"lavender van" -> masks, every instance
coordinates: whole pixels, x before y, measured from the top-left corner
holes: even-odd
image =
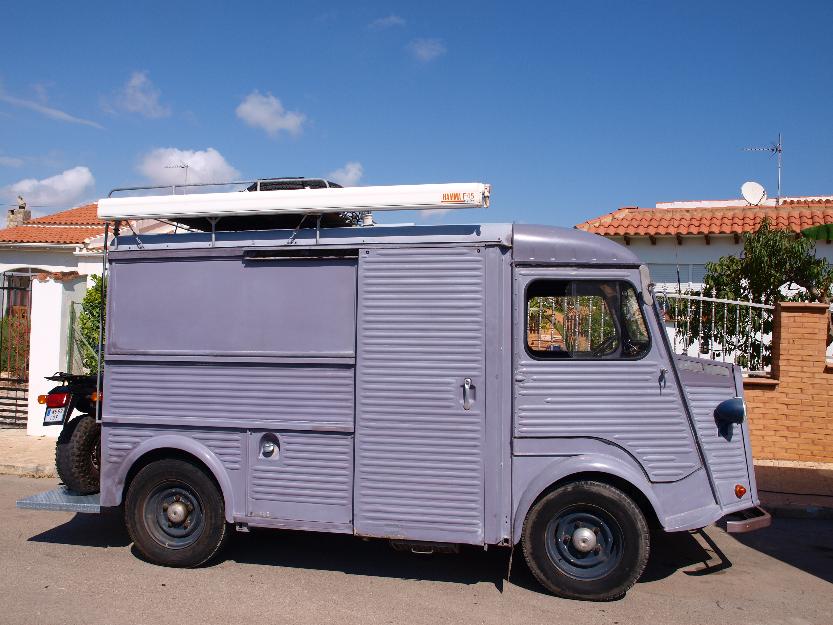
[[[350,189],[303,181],[295,187],[219,193],[104,199],[99,216],[122,225],[107,254],[109,280],[102,382],[96,414],[66,420],[94,419],[99,440],[100,493],[81,495],[64,490],[18,502],[20,506],[89,511],[121,506],[134,545],[147,559],[165,566],[197,567],[219,552],[230,531],[263,526],[391,539],[397,546],[422,551],[454,549],[459,545],[518,547],[541,585],[559,596],[601,600],[622,596],[640,577],[649,556],[651,527],[674,533],[703,527],[724,518],[730,533],[767,526],[770,517],[758,507],[740,371],[735,365],[674,355],[645,269],[628,249],[601,237],[571,229],[513,224],[373,226],[367,211],[472,207],[488,204],[488,185],[423,185]],[[126,226],[134,219],[161,219],[184,226],[175,234],[134,236]],[[364,224],[325,227],[335,214],[364,213]]]

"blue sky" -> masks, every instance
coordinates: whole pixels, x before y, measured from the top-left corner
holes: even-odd
[[[487,213],[432,217],[446,221],[515,221],[570,225],[625,205],[650,206],[662,200],[738,197],[741,182],[756,178],[775,194],[775,162],[767,155],[742,152],[743,146],[767,144],[784,133],[784,194],[833,194],[833,46],[829,45],[832,2],[608,2],[233,3],[181,2],[5,2],[0,10],[4,31],[0,46],[0,191],[5,205],[21,190],[38,212],[51,212],[106,194],[110,187],[182,178],[185,172],[164,167],[188,161],[191,180],[223,176],[329,175],[362,185],[479,180],[493,184],[493,204]]]

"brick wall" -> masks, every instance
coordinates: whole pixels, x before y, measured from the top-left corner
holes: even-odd
[[[833,462],[833,367],[825,360],[828,307],[824,304],[782,303],[776,306],[772,348],[772,379],[747,379],[744,385],[754,457],[760,459],[824,462]]]

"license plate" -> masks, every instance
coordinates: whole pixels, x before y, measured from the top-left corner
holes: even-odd
[[[63,406],[59,408],[46,408],[44,419],[44,424],[47,425],[52,424],[59,423],[63,422],[65,409]]]

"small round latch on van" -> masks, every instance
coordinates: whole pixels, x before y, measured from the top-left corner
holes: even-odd
[[[278,447],[277,443],[273,440],[268,438],[261,441],[261,456],[265,458],[270,458],[274,456],[278,451]]]

